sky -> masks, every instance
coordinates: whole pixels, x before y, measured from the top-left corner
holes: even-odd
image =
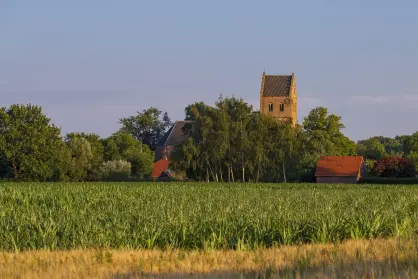
[[[220,95],[241,97],[258,109],[262,72],[281,75],[295,72],[298,92],[298,122],[302,122],[312,108],[321,106],[342,117],[346,135],[355,141],[373,136],[392,136],[414,133],[418,128],[418,0],[359,0],[343,1],[309,0],[279,1],[217,0],[207,1],[185,0],[172,1],[112,0],[77,0],[67,1],[45,0],[0,0],[0,106],[29,103],[39,105],[55,125],[61,127],[63,132],[91,132],[106,137],[119,130],[118,120],[153,106],[168,112],[172,120],[183,120],[185,106],[199,100],[212,105]]]

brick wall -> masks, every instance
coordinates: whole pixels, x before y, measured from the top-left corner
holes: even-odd
[[[276,118],[281,119],[289,118],[292,119],[292,123],[295,127],[297,120],[297,103],[296,99],[289,99],[291,100],[289,104],[286,104],[285,101],[286,97],[260,97],[260,112],[267,115],[270,115]],[[269,104],[273,104],[273,110],[271,113],[269,110]],[[284,104],[284,111],[280,111],[280,104]]]

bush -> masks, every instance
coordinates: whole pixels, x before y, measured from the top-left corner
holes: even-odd
[[[131,163],[123,160],[112,160],[114,161],[110,161],[104,162],[99,171],[101,179],[107,181],[129,181],[131,178]]]
[[[416,177],[406,177],[400,178],[374,177],[364,177],[360,179],[358,183],[361,184],[418,184],[418,178]]]
[[[390,157],[388,158],[382,159],[375,162],[372,173],[374,176],[385,177],[415,177],[416,173],[416,169],[414,164],[409,160],[405,158],[397,157]]]

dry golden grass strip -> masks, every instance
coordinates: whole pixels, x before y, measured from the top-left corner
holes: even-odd
[[[186,251],[178,250],[168,251],[148,250],[132,251],[110,250],[33,251],[16,253],[0,253],[0,278],[143,278],[257,278],[329,278],[418,278],[418,239],[411,239],[407,240],[395,239],[381,240],[366,240],[348,241],[340,245],[323,244],[284,246],[275,248],[250,251]]]

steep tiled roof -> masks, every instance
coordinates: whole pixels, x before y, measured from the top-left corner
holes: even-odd
[[[363,156],[321,156],[317,164],[315,176],[357,176],[362,166],[363,160]]]
[[[291,83],[292,79],[292,75],[265,75],[264,78],[264,85],[261,94],[262,97],[270,97],[285,96],[289,96],[290,92]]]
[[[184,131],[183,127],[184,128],[187,123],[191,123],[191,121],[176,121],[172,128],[170,130],[167,138],[164,145],[173,146],[180,144],[185,141],[188,137],[188,136]]]
[[[167,146],[167,150],[169,154],[170,154],[173,149],[173,147],[180,144],[185,141],[188,137],[188,136],[184,131],[183,129],[187,123],[192,123],[192,121],[176,121],[173,125],[166,133],[162,139],[161,139],[157,145],[155,152],[155,160],[159,160],[163,154],[164,148],[162,147]]]
[[[151,177],[154,178],[158,178],[164,171],[168,170],[169,165],[169,161],[166,159],[161,159],[154,163],[153,168],[152,174]]]

